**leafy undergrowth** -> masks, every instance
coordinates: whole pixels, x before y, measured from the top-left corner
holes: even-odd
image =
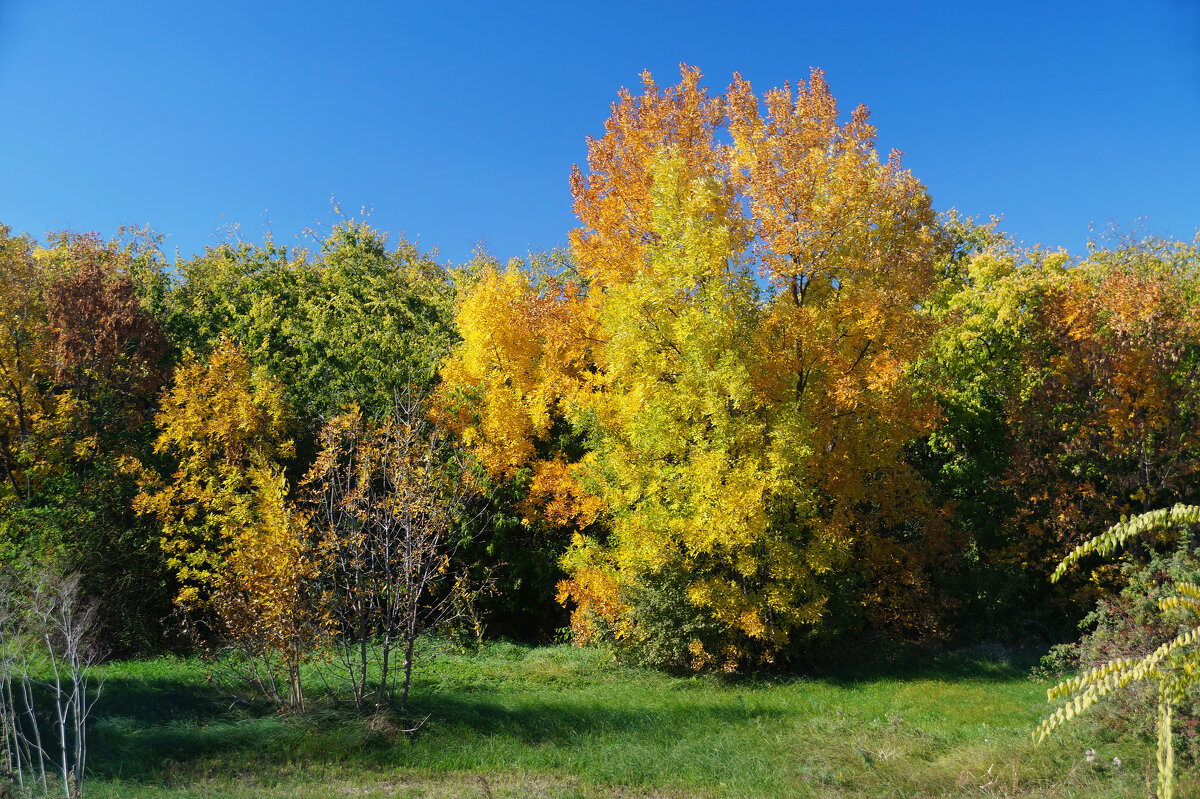
[[[378,715],[367,720],[329,702],[302,716],[232,702],[208,681],[202,664],[169,659],[112,664],[91,725],[88,797],[535,797],[1033,797],[1145,797],[1154,766],[1152,742],[1115,740],[1085,720],[1055,740],[1034,748],[1029,733],[1047,709],[1044,682],[1028,678],[1028,670],[1001,658],[962,655],[901,674],[728,680],[710,676],[676,677],[612,664],[596,649],[494,643],[469,654],[443,654],[425,662],[415,685],[413,717]],[[1192,772],[1185,769],[1180,796],[1200,788]],[[314,673],[311,690],[319,695],[325,682]],[[424,719],[415,734],[402,730]]]

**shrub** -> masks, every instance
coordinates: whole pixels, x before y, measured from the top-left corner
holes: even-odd
[[[1080,626],[1091,631],[1083,635],[1075,651],[1078,667],[1088,670],[1121,658],[1144,658],[1188,629],[1188,619],[1177,610],[1163,613],[1160,603],[1174,594],[1179,584],[1200,584],[1200,546],[1190,528],[1184,528],[1173,548],[1167,551],[1150,551],[1146,557],[1129,559],[1121,566],[1125,587],[1115,596],[1102,599],[1094,610],[1085,617]],[[1099,707],[1096,712],[1102,727],[1118,735],[1155,736],[1154,721],[1158,699],[1154,687],[1143,683],[1131,686]],[[1200,686],[1190,686],[1176,709],[1175,731],[1180,755],[1192,762],[1200,761]]]
[[[1200,586],[1191,582],[1175,582],[1157,602],[1152,595],[1166,583],[1157,581],[1157,573],[1150,583],[1140,585],[1142,598],[1132,601],[1128,613],[1122,612],[1113,617],[1132,620],[1154,618],[1141,612],[1153,603],[1163,612],[1165,626],[1175,625],[1180,631],[1154,647],[1152,642],[1153,628],[1143,624],[1152,633],[1142,646],[1151,648],[1144,652],[1130,652],[1087,669],[1077,676],[1067,679],[1048,691],[1048,701],[1063,704],[1041,723],[1033,735],[1039,742],[1061,725],[1110,697],[1121,697],[1127,688],[1145,683],[1155,683],[1157,702],[1158,775],[1157,796],[1161,799],[1172,799],[1174,784],[1174,713],[1193,699],[1200,680],[1200,653],[1195,646],[1200,638]],[[1092,554],[1110,555],[1118,546],[1182,528],[1186,543],[1190,526],[1200,524],[1200,507],[1178,504],[1171,508],[1153,511],[1120,522],[1073,550],[1053,573],[1052,580],[1059,579],[1072,564]],[[1128,622],[1104,629],[1131,628]],[[1132,585],[1127,591],[1137,592],[1140,586]]]

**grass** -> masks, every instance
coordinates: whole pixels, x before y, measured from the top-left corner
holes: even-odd
[[[412,735],[400,730],[412,720],[381,716],[368,720],[328,703],[303,716],[234,703],[208,682],[202,664],[170,658],[105,666],[106,685],[91,722],[87,795],[93,797],[493,797],[866,797],[1146,797],[1154,763],[1152,742],[1120,740],[1084,720],[1056,739],[1034,748],[1029,733],[1046,711],[1045,683],[1029,678],[1027,668],[1000,658],[962,655],[902,674],[728,680],[710,676],[676,677],[612,664],[596,649],[491,643],[470,654],[440,655],[424,663],[414,686],[413,709],[426,722]],[[1178,794],[1188,795],[1200,785],[1186,770]]]

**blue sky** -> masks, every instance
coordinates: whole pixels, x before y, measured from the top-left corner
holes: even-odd
[[[352,214],[367,205],[372,223],[460,263],[481,240],[499,258],[563,244],[574,224],[567,181],[571,165],[585,161],[585,135],[599,135],[620,86],[637,86],[641,69],[674,83],[680,61],[701,67],[711,88],[721,91],[738,70],[761,92],[821,67],[844,110],[865,102],[878,128],[881,149],[901,148],[907,166],[929,187],[935,206],[981,216],[1004,214],[1003,227],[1023,241],[1082,250],[1093,223],[1191,239],[1200,225],[1200,1],[1148,0],[1143,2],[881,3],[531,3],[241,2],[0,0],[0,222],[37,234],[64,227],[113,234],[118,224],[151,225],[167,235],[166,247],[185,256],[221,239],[223,226],[237,224],[243,238],[300,244],[303,229],[332,222],[330,197]]]

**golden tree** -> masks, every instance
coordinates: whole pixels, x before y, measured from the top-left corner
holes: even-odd
[[[822,618],[830,574],[865,573],[857,600],[865,612],[896,629],[927,633],[933,626],[923,574],[944,547],[936,517],[924,507],[920,482],[903,462],[903,445],[932,425],[935,409],[915,396],[906,371],[927,340],[930,324],[923,307],[944,242],[923,187],[903,168],[896,152],[880,163],[865,108],[839,125],[837,107],[819,70],[793,92],[788,85],[765,96],[765,112],[740,76],[722,97],[708,97],[696,69],[685,68],[679,85],[662,89],[645,73],[641,97],[622,91],[601,139],[589,140],[589,173],[576,169],[571,184],[581,227],[571,235],[578,272],[532,278],[516,269],[488,271],[465,295],[457,311],[463,342],[444,367],[444,396],[463,434],[495,477],[530,474],[530,498],[544,515],[578,530],[563,562],[569,574],[560,595],[575,604],[574,627],[583,637],[603,632],[674,665],[725,664],[773,656],[800,630]],[[572,458],[555,445],[554,430],[564,425],[576,430],[587,451]],[[698,631],[664,646],[667,627]],[[647,623],[649,606],[663,610],[664,624]],[[586,524],[602,517],[604,534],[592,535]]]
[[[25,238],[11,236],[9,227],[0,226],[0,457],[3,467],[3,484],[0,488],[0,507],[16,499],[28,499],[49,471],[59,469],[65,454],[63,444],[70,422],[70,400],[51,390],[50,383],[54,370],[51,355],[52,340],[47,323],[44,292],[48,277],[36,259],[32,242]]]
[[[300,663],[310,654],[314,627],[304,587],[315,568],[304,539],[304,527],[288,500],[288,488],[280,463],[292,455],[292,441],[287,436],[287,412],[279,381],[252,367],[244,352],[230,340],[221,340],[206,363],[187,353],[163,397],[156,421],[159,431],[154,450],[175,462],[174,472],[165,479],[148,470],[142,470],[142,491],[134,502],[138,511],[154,515],[163,527],[162,546],[181,588],[176,601],[184,610],[215,613],[223,632],[248,658],[253,669],[249,678],[271,698],[297,708],[303,704],[299,672]],[[286,695],[279,685],[273,662],[279,657],[286,675]]]

